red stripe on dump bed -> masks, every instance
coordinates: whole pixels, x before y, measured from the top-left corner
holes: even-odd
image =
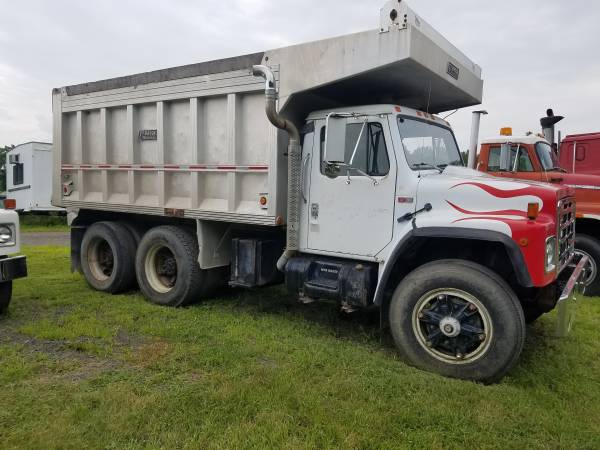
[[[141,165],[140,168],[145,169],[156,169],[156,166],[152,165]]]
[[[111,168],[113,166],[109,165],[98,165],[98,168],[105,169]]]
[[[128,169],[133,167],[130,165],[120,165],[117,167],[122,168]]]
[[[236,166],[216,166],[217,170],[235,170],[236,168]]]
[[[192,169],[207,169],[207,166],[205,165],[190,165],[189,168]]]
[[[248,166],[248,170],[268,170],[268,166]]]

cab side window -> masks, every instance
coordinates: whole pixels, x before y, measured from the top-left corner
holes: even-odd
[[[524,172],[533,172],[534,168],[526,147],[514,146],[511,149],[509,164],[509,171]],[[488,163],[488,171],[493,172],[500,172],[501,170],[500,164],[501,156],[501,147],[490,147]]]
[[[385,176],[389,174],[390,169],[390,165],[386,143],[382,124],[378,122],[372,122],[364,123],[350,123],[346,127],[345,163],[353,168],[348,171],[353,176],[365,176],[359,172],[363,172],[370,176]],[[326,128],[322,127],[320,133],[320,144],[321,162],[324,162],[324,153]]]

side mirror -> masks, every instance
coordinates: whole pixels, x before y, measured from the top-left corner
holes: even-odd
[[[506,143],[501,145],[500,159],[499,170],[503,172],[509,172],[513,170],[510,163],[511,155],[511,143]]]
[[[347,117],[342,117],[331,114],[327,116],[326,125],[325,146],[323,159],[327,164],[336,163],[345,163],[346,137],[346,133]]]

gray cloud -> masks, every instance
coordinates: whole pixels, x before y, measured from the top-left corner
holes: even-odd
[[[290,0],[271,1],[263,0],[202,1],[178,0],[167,2],[132,0],[107,0],[100,2],[84,2],[72,0],[22,0],[15,2],[0,0],[0,145],[51,139],[51,88],[60,86],[257,51],[377,27],[381,0],[306,0],[300,3]],[[547,0],[488,2],[469,0],[442,2],[438,0],[411,0],[411,6],[451,41],[483,68],[485,81],[484,106],[491,114],[482,123],[482,136],[495,134],[501,126],[512,125],[518,133],[538,129],[540,117],[549,105],[567,118],[560,127],[567,132],[595,131],[600,127],[594,106],[600,105],[600,61],[597,57],[600,38],[596,29],[600,16],[600,4],[595,2]],[[470,129],[470,112],[468,108],[451,117],[461,147],[466,146]]]

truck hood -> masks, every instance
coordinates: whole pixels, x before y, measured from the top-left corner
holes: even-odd
[[[563,180],[562,183],[569,186],[580,188],[600,188],[600,176],[587,174],[559,173],[561,172],[552,172],[547,174],[548,178],[553,177],[559,178]]]
[[[552,233],[556,226],[557,208],[559,200],[574,195],[574,190],[566,186],[494,177],[481,172],[462,167],[449,167],[441,174],[429,174],[421,178],[418,191],[417,209],[424,208],[426,203],[432,204],[432,213],[420,215],[417,223],[418,227],[431,227],[448,226],[497,231],[512,237],[514,230],[527,221],[528,204],[537,203],[540,207],[540,215],[536,222],[547,225],[548,235]]]
[[[462,179],[482,182],[495,181],[501,180],[504,185],[508,187],[510,183],[514,183],[515,189],[525,186],[529,186],[533,188],[546,188],[550,192],[554,192],[558,199],[574,195],[574,190],[569,186],[573,183],[567,182],[567,175],[573,176],[573,174],[565,174],[561,173],[560,176],[564,179],[567,186],[527,180],[508,178],[499,178],[480,171],[458,166],[448,166],[441,175],[450,177],[456,179]],[[591,183],[595,179],[596,186],[600,186],[600,176],[588,176]],[[584,175],[575,175],[579,177]]]

